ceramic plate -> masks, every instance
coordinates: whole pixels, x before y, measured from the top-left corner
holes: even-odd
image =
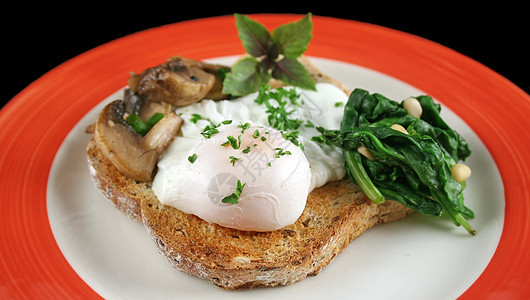
[[[428,217],[415,215],[402,221],[377,227],[368,231],[356,240],[319,275],[286,287],[234,292],[221,290],[206,282],[172,269],[158,253],[141,225],[124,217],[97,193],[89,177],[84,151],[89,136],[84,132],[105,103],[120,97],[130,71],[139,72],[174,55],[225,63],[232,63],[243,52],[231,15],[167,25],[127,36],[89,51],[53,69],[20,93],[0,113],[2,145],[0,191],[3,204],[0,243],[1,256],[0,295],[9,296],[135,298],[168,298],[176,296],[234,298],[249,297],[260,298],[302,296],[306,298],[353,295],[359,298],[473,298],[486,295],[519,296],[528,292],[528,229],[529,163],[524,159],[530,134],[522,130],[528,123],[525,118],[530,112],[530,100],[526,94],[510,82],[484,66],[443,46],[415,36],[386,28],[348,20],[313,16],[314,36],[306,54],[326,73],[342,81],[352,88],[358,87],[399,99],[412,95],[429,94],[442,105],[444,117],[472,145],[473,153],[468,162],[474,172],[466,190],[466,202],[477,213],[472,223],[479,233],[473,238],[443,219],[434,221]],[[253,15],[270,29],[299,18],[293,15]],[[178,44],[170,37],[179,36]]]

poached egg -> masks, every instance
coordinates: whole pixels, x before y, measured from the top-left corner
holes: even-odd
[[[298,140],[304,149],[285,138],[282,132],[269,126],[266,107],[255,102],[257,94],[248,95],[237,99],[219,101],[205,100],[175,110],[184,120],[182,135],[177,137],[161,156],[152,188],[161,204],[173,206],[186,213],[195,215],[209,222],[236,229],[252,231],[273,231],[292,224],[297,220],[304,210],[308,194],[315,188],[323,185],[328,181],[341,179],[345,174],[341,150],[314,142],[311,138],[318,135],[315,126],[338,129],[342,120],[343,107],[337,103],[347,103],[347,94],[331,84],[318,83],[316,91],[296,89],[299,94],[298,105],[290,104],[286,109],[294,112],[291,117],[304,121],[300,127]],[[214,134],[206,136],[202,134],[211,124],[219,124]],[[226,202],[230,195],[235,202]]]

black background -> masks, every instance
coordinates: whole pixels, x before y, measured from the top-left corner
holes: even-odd
[[[54,7],[19,4],[10,9],[4,8],[1,19],[2,79],[0,98],[2,106],[33,81],[60,64],[95,47],[129,34],[151,28],[184,20],[237,13],[305,13],[349,19],[380,25],[417,35],[453,49],[487,66],[508,79],[528,93],[530,89],[530,77],[527,72],[529,65],[529,48],[527,44],[530,30],[530,22],[522,6],[498,1],[490,6],[483,4],[466,8],[462,7],[463,3],[444,4],[429,2],[419,5],[388,5],[382,2],[360,5],[352,1],[350,7],[329,2],[326,8],[322,1],[312,6],[308,4],[289,7],[269,3],[251,2],[259,8],[249,8],[242,5],[228,4],[213,6],[203,2],[185,2],[192,6],[187,9],[181,1],[174,4],[127,3],[112,9],[111,2],[103,4],[84,2]]]

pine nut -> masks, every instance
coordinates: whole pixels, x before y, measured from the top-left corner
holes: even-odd
[[[357,151],[370,160],[374,160],[374,156],[373,155],[367,147],[363,145],[362,145],[358,147]]]
[[[471,169],[466,165],[462,163],[457,163],[451,167],[451,171],[454,179],[458,182],[462,182],[468,179],[471,175]]]
[[[402,125],[398,124],[395,124],[391,125],[391,128],[397,131],[399,131],[406,134],[410,134],[408,132]]]
[[[422,109],[421,105],[417,99],[412,97],[410,97],[403,100],[403,108],[405,108],[410,116],[417,117],[415,118],[420,118],[422,114]]]

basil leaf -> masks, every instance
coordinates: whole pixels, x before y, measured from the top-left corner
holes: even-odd
[[[232,68],[230,72],[226,73],[223,82],[223,93],[235,96],[240,96],[258,91],[261,86],[266,83],[273,77],[287,84],[315,91],[315,83],[303,65],[296,60],[305,52],[312,37],[312,27],[313,29],[310,12],[300,20],[287,24],[281,25],[274,30],[272,35],[263,25],[251,19],[247,15],[234,14],[239,37],[246,51],[250,56],[239,61]]]
[[[257,59],[253,57],[247,57],[238,61],[233,65],[231,73],[227,73],[223,84],[223,93],[235,96],[240,96],[252,93],[258,90],[270,80],[271,75],[268,73],[259,72],[259,63]]]
[[[279,53],[289,58],[296,58],[302,55],[306,50],[309,43],[312,38],[312,30],[313,28],[311,20],[311,13],[308,13],[305,17],[297,21],[288,24],[284,24],[280,26],[273,31],[272,38],[273,43],[278,45],[279,49]]]
[[[304,89],[317,90],[314,82],[307,70],[305,68],[298,60],[286,57],[276,63],[272,71],[272,77],[282,81],[287,84],[299,87]]]
[[[261,24],[249,18],[248,16],[239,14],[234,14],[239,35],[239,37],[247,53],[255,57],[260,57],[267,54],[267,51],[270,46],[272,42],[270,32]]]

